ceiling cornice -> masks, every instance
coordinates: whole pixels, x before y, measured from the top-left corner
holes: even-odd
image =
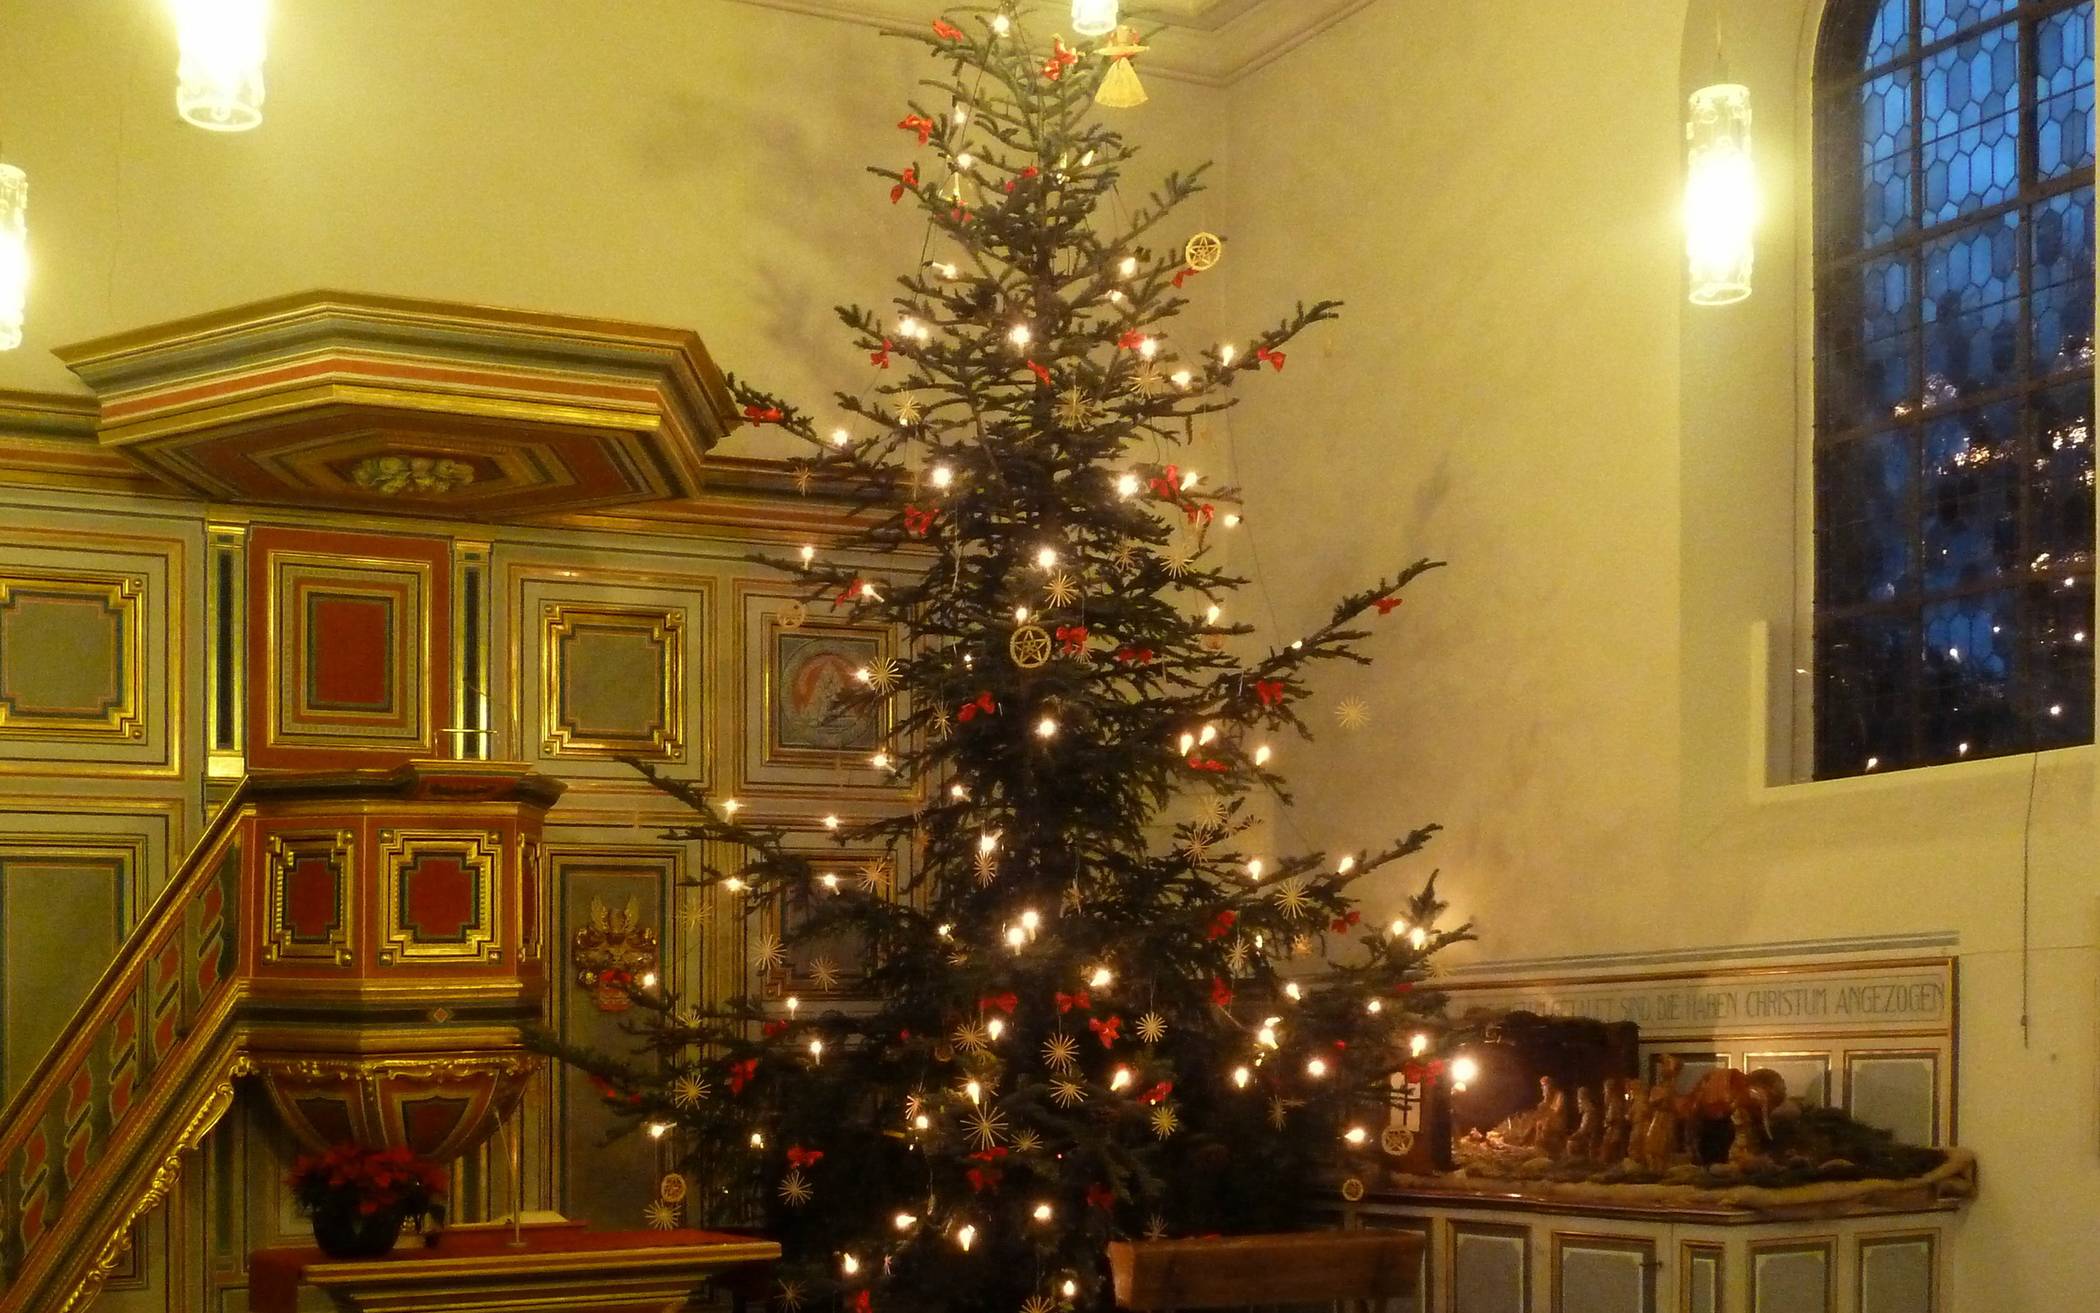
[[[1212,87],[1224,87],[1257,70],[1377,0],[1148,0],[1130,6],[1129,18],[1147,32],[1158,31],[1141,66],[1146,74]],[[738,3],[885,30],[920,30],[939,6],[926,0],[732,0]]]

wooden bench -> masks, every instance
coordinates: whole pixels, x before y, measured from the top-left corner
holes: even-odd
[[[1109,1255],[1117,1306],[1135,1313],[1167,1313],[1171,1310],[1240,1309],[1268,1306],[1340,1305],[1367,1308],[1418,1297],[1424,1239],[1409,1232],[1358,1230],[1112,1243]]]

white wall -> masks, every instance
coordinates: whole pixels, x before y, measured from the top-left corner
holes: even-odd
[[[1766,787],[1767,719],[1786,734],[1783,696],[1768,718],[1754,627],[1772,625],[1784,656],[1794,620],[1804,308],[1797,286],[1810,0],[1728,0],[1731,70],[1753,86],[1770,207],[1753,301],[1721,312],[1683,305],[1675,210],[1681,179],[1681,95],[1709,73],[1715,0],[1503,0],[1398,0],[1373,6],[1235,90],[1232,102],[1234,312],[1252,317],[1290,296],[1341,292],[1352,318],[1239,416],[1235,439],[1258,496],[1252,525],[1286,626],[1310,619],[1318,597],[1415,552],[1450,556],[1454,569],[1419,588],[1373,671],[1330,679],[1330,696],[1366,696],[1380,717],[1372,733],[1331,737],[1298,771],[1304,828],[1318,837],[1381,834],[1426,817],[1452,827],[1435,852],[1460,911],[1481,920],[1484,957],[1512,958],[1921,931],[1957,932],[1961,959],[1960,1136],[1983,1156],[1985,1186],[1950,1266],[1959,1308],[1999,1310],[2063,1308],[2060,1277],[2093,1271],[2089,1221],[2100,1207],[2100,1122],[2095,1103],[2095,787],[2091,748],[1837,783]],[[2032,879],[2032,1033],[2020,1029],[2022,851]]]
[[[165,0],[0,0],[0,155],[30,173],[34,283],[25,346],[0,357],[0,389],[79,390],[48,351],[59,345],[317,286],[629,319],[698,329],[719,363],[812,406],[866,378],[830,310],[836,302],[885,303],[893,279],[917,259],[923,228],[864,167],[932,158],[896,127],[920,79],[939,71],[919,45],[855,26],[718,0],[274,0],[265,123],[253,133],[225,137],[182,124],[173,111],[175,48]],[[1152,78],[1143,124],[1152,169],[1217,157],[1223,140],[1215,92]],[[724,450],[752,450],[746,433]]]

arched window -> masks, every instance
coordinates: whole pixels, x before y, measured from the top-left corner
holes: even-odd
[[[1816,775],[1828,778],[2088,742],[2093,739],[2094,545],[2094,2],[2084,0],[1831,0],[1820,36],[1816,88],[1816,307],[1814,667]]]

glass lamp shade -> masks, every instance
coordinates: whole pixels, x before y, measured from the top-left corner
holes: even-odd
[[[1724,305],[1745,299],[1751,294],[1755,233],[1761,201],[1752,151],[1750,92],[1741,84],[1723,83],[1702,88],[1691,95],[1687,134],[1689,144],[1685,204],[1686,242],[1691,302],[1698,305]]]
[[[1118,0],[1073,0],[1071,24],[1075,32],[1086,37],[1106,36],[1114,31],[1120,22]]]
[[[24,171],[14,165],[0,164],[0,351],[18,348],[22,342],[29,266],[26,229],[27,179]]]
[[[209,131],[236,132],[254,128],[262,122],[268,0],[173,0],[179,48],[177,107],[182,119]]]

